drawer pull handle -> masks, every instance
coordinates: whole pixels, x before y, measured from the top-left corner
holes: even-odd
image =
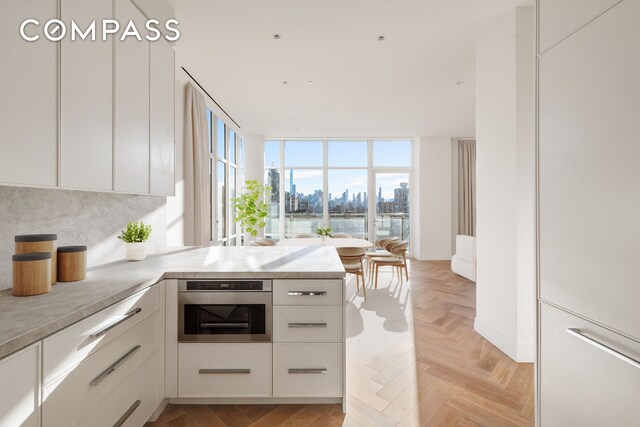
[[[91,338],[97,338],[103,335],[115,327],[122,323],[131,318],[142,311],[142,308],[137,308],[125,314],[123,317],[107,326],[92,334],[91,333]]]
[[[304,368],[300,369],[288,369],[288,373],[291,374],[325,374],[328,372],[327,369],[323,368]]]
[[[288,323],[288,327],[291,328],[314,328],[327,327],[327,323],[325,322],[321,322],[323,323]]]
[[[251,369],[200,369],[198,374],[249,374],[251,373]]]
[[[116,422],[113,427],[119,427],[123,425],[127,420],[135,411],[139,406],[140,406],[141,402],[140,400],[136,400],[131,406]]]
[[[226,323],[222,322],[222,323],[203,322],[199,324],[201,328],[208,328],[241,329],[245,329],[249,328],[249,323],[245,322],[231,323]]]
[[[90,386],[96,386],[112,373],[119,367],[130,357],[139,350],[141,349],[141,345],[137,345],[134,347],[107,368],[90,382]]]
[[[290,296],[323,296],[327,295],[327,291],[289,291],[288,294]]]
[[[586,342],[627,363],[628,363],[637,368],[640,368],[640,361],[635,359],[620,352],[594,339],[583,334],[580,329],[574,328],[568,328],[567,331],[570,334]]]

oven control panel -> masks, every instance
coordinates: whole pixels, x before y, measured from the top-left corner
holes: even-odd
[[[188,280],[182,281],[179,291],[271,291],[270,281],[260,280]]]

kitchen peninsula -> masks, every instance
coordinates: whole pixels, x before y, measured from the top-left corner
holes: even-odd
[[[344,302],[344,270],[335,249],[328,247],[212,247],[182,249],[136,262],[118,262],[92,269],[83,282],[55,284],[50,294],[26,298],[13,297],[9,291],[0,292],[0,375],[8,380],[0,383],[0,413],[9,414],[0,423],[35,426],[98,425],[142,425],[159,414],[167,402],[196,403],[342,403],[344,408],[345,385]],[[75,401],[72,409],[64,403]]]

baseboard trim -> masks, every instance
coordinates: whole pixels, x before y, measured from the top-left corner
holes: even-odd
[[[490,325],[484,322],[477,317],[474,319],[474,330],[485,338],[513,360],[517,362],[517,346],[513,341],[495,329]]]
[[[536,355],[535,349],[535,345],[531,344],[519,344],[517,347],[517,357],[516,361],[520,363],[534,363]]]

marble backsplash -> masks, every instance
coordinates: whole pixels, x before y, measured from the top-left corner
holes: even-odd
[[[116,237],[129,221],[142,220],[153,227],[147,248],[149,253],[159,252],[166,248],[167,227],[166,222],[166,197],[129,195],[107,193],[0,186],[0,290],[10,288],[12,284],[12,264],[11,257],[14,252],[14,236],[20,234],[53,233],[58,235],[57,246],[80,244],[88,246],[88,268],[124,258],[124,244]]]

